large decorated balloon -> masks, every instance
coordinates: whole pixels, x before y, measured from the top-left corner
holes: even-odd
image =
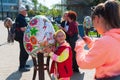
[[[88,28],[88,29],[92,27],[92,20],[90,16],[86,16],[84,19],[84,21],[83,25],[87,28]]]
[[[28,54],[33,55],[31,56],[36,56],[38,52],[42,52],[43,48],[50,45],[54,44],[53,33],[54,35],[55,31],[52,24],[51,23],[46,17],[41,15],[36,15],[38,16],[33,17],[30,21],[24,34],[24,40],[23,38],[25,48]]]

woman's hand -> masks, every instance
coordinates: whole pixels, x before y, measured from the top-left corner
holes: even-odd
[[[24,32],[26,29],[25,27],[21,27],[20,30]]]
[[[84,49],[85,41],[80,37],[76,42],[75,49],[73,49],[77,52],[75,53],[81,53]]]
[[[87,45],[88,44],[92,42],[92,41],[88,36],[84,36],[86,37],[83,37],[83,39]]]

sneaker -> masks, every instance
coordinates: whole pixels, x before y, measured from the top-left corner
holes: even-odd
[[[26,72],[30,71],[30,69],[24,68],[20,68],[19,71],[22,72]]]
[[[30,65],[25,65],[25,67],[30,67]]]
[[[75,72],[79,72],[79,70],[80,69],[76,68],[72,70]]]

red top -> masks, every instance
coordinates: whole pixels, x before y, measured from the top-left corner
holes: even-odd
[[[73,36],[74,34],[78,33],[78,23],[74,21],[72,22],[69,23],[69,28],[67,32],[67,33],[69,36]]]
[[[62,53],[64,49],[68,48],[69,50],[69,55],[68,59],[63,62],[58,62],[54,61],[52,62],[51,71],[49,72],[54,73],[55,65],[56,63],[57,65],[57,70],[59,75],[58,78],[71,77],[73,73],[72,68],[72,51],[70,46],[68,46],[68,43],[64,43],[66,44],[59,46],[57,50],[56,49],[55,54],[59,56],[60,54],[61,56],[61,52]]]

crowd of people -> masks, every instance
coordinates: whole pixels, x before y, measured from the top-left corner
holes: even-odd
[[[29,71],[31,70],[25,67],[30,67],[30,65],[26,65],[26,63],[28,59],[29,56],[24,47],[23,41],[24,31],[25,31],[27,26],[27,22],[26,22],[25,18],[27,14],[26,8],[23,6],[22,5],[19,9],[19,13],[18,16],[17,16],[15,21],[16,25],[16,38],[15,36],[16,39],[19,43],[20,50],[19,63],[19,71],[24,72]]]
[[[92,13],[91,20],[93,24],[92,25],[100,35],[103,35],[101,37],[94,41],[93,42],[89,36],[87,36],[89,32],[86,32],[86,35],[81,38],[79,34],[78,26],[79,24],[77,21],[77,13],[74,11],[68,11],[64,13],[62,19],[61,24],[57,27],[59,27],[59,30],[55,32],[54,36],[53,36],[57,45],[54,45],[54,50],[53,47],[49,47],[49,46],[44,48],[44,52],[48,53],[48,57],[49,55],[53,61],[51,67],[50,74],[51,72],[54,76],[55,80],[57,79],[60,80],[70,80],[70,78],[73,74],[75,72],[79,72],[79,68],[84,69],[96,69],[95,76],[95,80],[120,80],[120,57],[119,59],[120,53],[119,49],[120,47],[120,5],[117,1],[113,0],[109,0],[107,1],[99,4],[93,8]],[[18,40],[20,47],[20,55],[19,60],[20,62],[19,71],[25,72],[30,70],[27,68],[25,68],[30,66],[25,64],[29,56],[25,50],[23,44],[23,36],[25,29],[26,25],[27,27],[27,23],[25,20],[26,12],[26,8],[22,7],[19,10],[19,14],[16,18],[15,22],[17,23],[17,29],[16,29]],[[89,49],[88,51],[84,50],[84,47],[86,44]]]
[[[93,25],[96,29],[98,32],[98,33],[102,35],[102,37],[94,41],[93,41],[88,37],[84,37],[82,41],[80,38],[76,43],[76,45],[75,50],[77,54],[76,56],[77,62],[80,68],[85,69],[91,69],[95,68],[96,70],[95,75],[95,79],[98,80],[120,80],[120,64],[119,59],[120,53],[119,49],[120,45],[120,4],[115,1],[111,0],[101,3],[96,6],[93,10],[92,17]],[[88,44],[87,45],[89,49],[88,52],[85,52],[84,48],[84,44]]]
[[[84,38],[80,38],[78,35],[78,24],[76,21],[77,14],[73,11],[64,12],[66,13],[63,16],[63,20],[61,26],[58,27],[63,30],[65,33],[67,37],[66,36],[66,40],[70,45],[72,51],[72,68],[73,72],[79,72],[78,67],[78,66],[82,69],[96,69],[95,75],[95,79],[98,80],[119,80],[120,78],[120,71],[119,66],[120,68],[119,56],[120,54],[118,48],[119,50],[120,44],[119,40],[120,38],[120,29],[119,31],[120,25],[120,4],[115,1],[112,0],[108,1],[104,2],[106,3],[101,3],[99,4],[93,9],[92,18],[94,28],[96,29],[98,33],[102,35],[102,37],[94,41],[93,41],[87,36],[82,37]],[[53,56],[51,57],[57,64],[58,72],[59,76],[57,78],[61,80],[69,80],[70,75],[68,76],[61,76],[61,70],[59,70],[60,65],[59,67],[60,62],[59,62],[53,59]],[[57,53],[47,48],[48,53],[52,54],[53,55],[57,55],[56,57],[59,57],[63,55],[63,53],[64,52],[59,53],[58,56]],[[86,52],[84,49],[85,44],[87,44],[87,47],[90,49]],[[68,58],[65,54],[67,55],[68,53],[67,51],[66,53],[64,53],[64,56],[63,60]],[[61,35],[60,37],[59,35],[61,41],[63,40]],[[69,57],[69,58],[71,57],[69,52]],[[62,73],[67,72],[63,70],[63,72]],[[71,64],[70,61],[68,66]],[[114,49],[113,47],[110,47],[114,45]],[[61,62],[62,63],[60,64],[64,63],[65,62]],[[64,68],[62,69],[66,69],[66,70],[68,69]],[[66,50],[65,48],[63,51]],[[67,68],[70,70],[72,69]],[[60,44],[59,47],[61,46]],[[77,59],[77,64],[76,62]],[[58,47],[57,49],[59,49]],[[59,50],[58,52],[60,52]],[[61,58],[62,60],[62,57]],[[64,64],[63,65],[64,67]]]
[[[4,20],[4,24],[8,31],[8,38],[7,42],[9,43],[14,41],[14,39],[18,42],[19,42],[20,53],[19,56],[19,66],[18,70],[21,72],[25,72],[30,71],[29,67],[31,66],[26,64],[26,63],[29,56],[24,47],[23,41],[24,31],[25,31],[27,26],[27,22],[26,22],[25,18],[27,14],[26,8],[23,6],[22,5],[19,9],[19,13],[16,18],[15,20],[15,24],[13,24],[13,22],[11,18],[7,18]],[[16,27],[15,30],[15,35],[12,35],[11,33],[11,29],[14,27],[12,26]]]
[[[73,60],[73,71],[78,72],[79,72],[78,66],[76,60],[76,52],[74,51],[75,45],[76,40],[77,42],[78,36],[78,31],[79,33],[78,28],[78,22],[76,21],[77,17],[77,13],[73,11],[68,11],[67,13],[66,11],[63,17],[63,20],[61,24],[62,25],[58,27],[63,30],[66,34],[67,37],[66,38],[67,41],[70,45],[72,49],[73,58],[72,62]]]

